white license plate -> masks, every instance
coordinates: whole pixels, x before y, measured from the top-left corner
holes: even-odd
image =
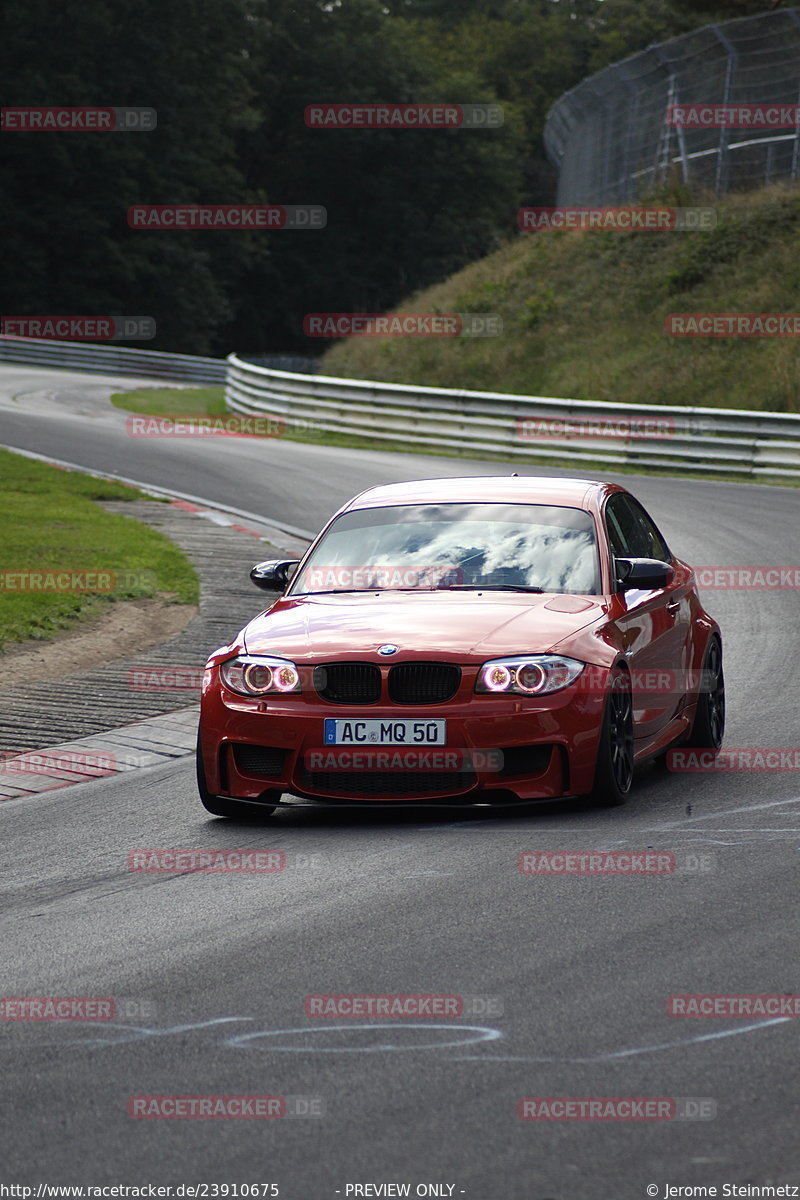
[[[446,745],[446,721],[442,719],[435,720],[373,719],[342,719],[326,718],[324,722],[324,741],[326,745]]]

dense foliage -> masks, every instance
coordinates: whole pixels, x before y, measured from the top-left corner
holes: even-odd
[[[315,351],[301,331],[305,311],[377,311],[453,272],[514,236],[517,204],[550,202],[555,178],[540,139],[549,104],[589,73],[661,39],[704,23],[766,9],[772,0],[381,0],[142,0],[131,6],[106,0],[7,0],[0,63],[6,105],[146,105],[158,110],[157,130],[132,133],[4,133],[5,166],[0,179],[0,209],[7,263],[0,308],[4,314],[147,314],[157,319],[157,348],[199,353]],[[435,101],[502,103],[506,119],[500,130],[338,131],[309,129],[304,122],[304,107],[312,102]],[[125,220],[130,204],[262,202],[323,204],[329,212],[326,230],[264,232],[131,230]]]

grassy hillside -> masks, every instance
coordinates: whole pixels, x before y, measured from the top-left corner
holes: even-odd
[[[351,339],[335,343],[322,359],[320,370],[329,375],[523,394],[626,402],[700,405],[800,412],[800,338],[673,338],[664,333],[664,319],[673,312],[800,312],[800,188],[775,187],[718,201],[718,227],[706,233],[537,232],[521,235],[499,251],[398,305],[397,312],[497,312],[503,317],[503,336],[479,339]]]

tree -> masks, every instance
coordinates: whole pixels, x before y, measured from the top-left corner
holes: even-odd
[[[160,348],[194,352],[309,350],[301,325],[305,311],[380,311],[484,254],[514,232],[518,203],[552,203],[556,174],[544,151],[542,134],[548,111],[559,96],[587,76],[649,45],[709,22],[766,10],[773,0],[199,0],[146,0],[122,8],[111,0],[6,0],[7,34],[0,48],[6,105],[141,105],[159,110],[154,133],[8,134],[2,138],[7,160],[0,182],[0,213],[9,272],[0,299],[4,314],[110,314],[155,316]],[[324,204],[328,211],[328,228],[317,232],[141,232],[126,227],[126,209],[135,204],[268,202]],[[312,102],[410,101],[499,102],[506,123],[494,130],[332,131],[306,127],[303,109]]]
[[[785,6],[785,0],[670,0],[677,14],[687,14],[694,19],[695,25],[727,20],[774,11]]]
[[[3,281],[2,311],[8,314],[124,314],[154,316],[158,326],[157,346],[203,353],[231,310],[229,297],[246,258],[260,252],[239,234],[142,232],[127,228],[126,209],[135,203],[221,202],[245,199],[244,178],[236,160],[237,131],[254,123],[247,61],[243,56],[251,10],[245,0],[221,0],[199,6],[191,0],[143,0],[122,8],[108,0],[88,0],[54,7],[45,0],[7,0],[7,36],[0,50],[0,72],[4,78],[6,103],[21,105],[150,106],[159,112],[155,131],[131,133],[20,133],[3,135],[7,164],[0,181],[0,216],[9,258],[17,269]]]
[[[237,344],[251,350],[267,344],[285,350],[315,351],[324,347],[307,342],[301,328],[306,311],[383,311],[410,292],[434,282],[496,246],[499,236],[513,232],[519,193],[521,132],[513,114],[500,130],[319,130],[305,126],[304,108],[316,102],[495,101],[491,88],[472,71],[445,61],[414,23],[388,16],[379,0],[356,0],[324,10],[312,0],[271,3],[269,21],[255,26],[251,50],[261,83],[256,102],[266,119],[241,140],[249,186],[267,192],[274,202],[324,204],[329,214],[325,231],[277,234],[271,239],[268,265],[248,272],[237,317],[227,333]]]

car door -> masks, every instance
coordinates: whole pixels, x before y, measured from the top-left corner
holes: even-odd
[[[632,589],[618,592],[621,610],[617,619],[627,651],[631,672],[636,740],[651,738],[667,726],[683,705],[686,688],[690,627],[690,573],[674,559],[657,527],[641,505],[628,494],[620,492],[609,497],[605,511],[606,528],[613,557],[654,558],[671,564],[675,573],[667,588],[655,590]]]

